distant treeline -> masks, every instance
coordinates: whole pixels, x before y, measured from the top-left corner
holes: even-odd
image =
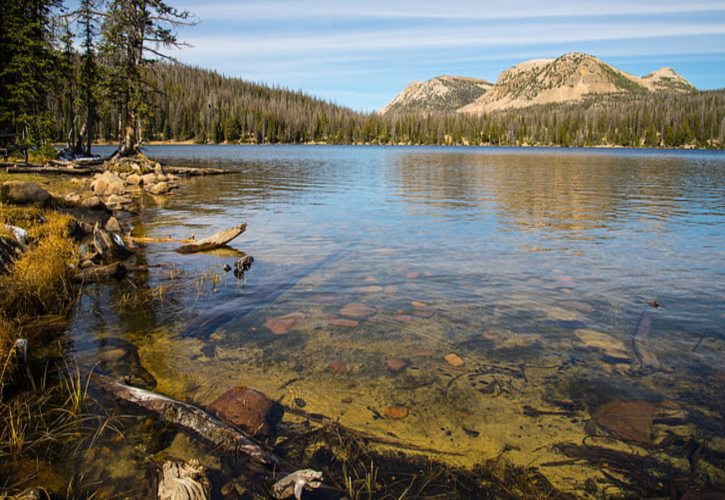
[[[145,140],[192,141],[202,143],[295,143],[366,144],[595,146],[602,145],[661,147],[697,147],[720,148],[725,144],[725,90],[680,94],[637,94],[594,97],[579,103],[535,106],[478,116],[456,113],[428,113],[392,115],[364,114],[318,99],[306,94],[223,76],[212,71],[175,64],[156,64],[150,78],[157,88],[151,117],[144,125]],[[118,119],[111,106],[101,106],[98,130],[100,139],[114,140],[118,138]],[[66,132],[58,128],[56,137],[63,138]],[[61,115],[54,122],[59,125],[66,123]]]

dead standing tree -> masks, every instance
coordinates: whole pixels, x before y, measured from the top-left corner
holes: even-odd
[[[176,30],[180,27],[195,24],[189,12],[175,9],[162,0],[110,0],[103,27],[101,53],[105,63],[106,71],[104,86],[109,98],[119,112],[119,127],[120,143],[118,156],[129,156],[137,154],[141,141],[141,132],[144,119],[150,114],[149,94],[154,90],[145,78],[145,73],[155,59],[172,60],[174,59],[161,51],[165,49],[178,48],[185,45],[177,40]]]

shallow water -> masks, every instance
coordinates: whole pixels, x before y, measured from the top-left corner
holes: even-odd
[[[256,258],[244,283],[220,269],[236,259],[234,251],[182,257],[168,244],[148,245],[142,256],[151,267],[148,288],[167,283],[171,268],[184,270],[174,281],[184,291],[142,306],[118,306],[121,290],[86,294],[69,330],[75,354],[90,364],[119,338],[137,345],[140,363],[157,381],[156,391],[205,406],[235,384],[255,387],[271,397],[338,420],[345,426],[440,452],[427,454],[453,464],[467,466],[502,453],[516,464],[537,466],[560,488],[581,493],[587,478],[610,481],[596,466],[564,455],[555,445],[590,443],[669,461],[683,477],[691,473],[687,459],[673,450],[671,442],[709,442],[715,457],[725,452],[724,398],[725,378],[725,156],[721,153],[612,150],[557,150],[518,148],[338,147],[326,146],[161,146],[148,148],[148,154],[172,165],[228,167],[234,174],[185,181],[175,195],[163,200],[147,199],[135,222],[135,234],[149,236],[201,237],[245,221],[248,231],[230,245]],[[619,401],[648,402],[650,420],[629,421],[625,410],[611,421],[602,409]],[[706,458],[702,468],[713,485],[725,486],[722,460]],[[287,333],[273,334],[268,319],[297,312]],[[409,413],[402,419],[381,418],[387,407],[404,407]],[[222,279],[215,287],[196,276],[206,270]]]

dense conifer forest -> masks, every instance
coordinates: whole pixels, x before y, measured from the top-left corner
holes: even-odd
[[[681,147],[722,148],[725,143],[725,90],[684,93],[636,93],[593,97],[577,103],[535,106],[477,116],[458,113],[423,113],[395,114],[361,113],[304,93],[221,75],[215,72],[174,63],[153,46],[178,46],[174,29],[188,21],[189,13],[176,10],[159,0],[139,2],[83,0],[73,12],[56,0],[7,0],[0,29],[0,134],[16,134],[18,141],[38,145],[65,142],[71,150],[88,152],[91,141],[112,141],[128,152],[147,141],[191,141],[199,143],[285,143],[586,146]]]

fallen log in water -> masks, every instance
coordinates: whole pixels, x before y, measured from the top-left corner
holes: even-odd
[[[163,169],[164,173],[190,177],[195,176],[221,175],[231,173],[231,171],[229,170],[217,168],[185,167],[164,166]]]
[[[632,347],[635,355],[635,359],[632,368],[635,373],[660,370],[662,366],[657,356],[651,347],[652,319],[654,314],[651,309],[645,309],[636,328],[632,337]]]
[[[245,290],[245,294],[213,308],[191,321],[181,334],[182,337],[206,338],[224,324],[232,320],[237,320],[261,305],[274,301],[279,295],[292,288],[301,280],[321,267],[329,264],[344,254],[347,247],[345,247],[327,257],[302,266],[296,266],[271,276],[265,276],[262,282]]]
[[[199,240],[194,240],[176,249],[177,252],[184,254],[206,251],[221,247],[225,245],[243,233],[246,229],[246,223],[244,223],[234,227],[217,233],[209,237]]]
[[[165,396],[121,383],[102,375],[94,374],[92,379],[98,388],[111,395],[117,399],[157,415],[163,421],[193,433],[216,447],[224,453],[234,454],[241,453],[246,455],[258,463],[267,467],[273,467],[290,472],[295,470],[270,451],[266,449],[240,430],[214,417],[200,408],[191,404],[181,402]]]

